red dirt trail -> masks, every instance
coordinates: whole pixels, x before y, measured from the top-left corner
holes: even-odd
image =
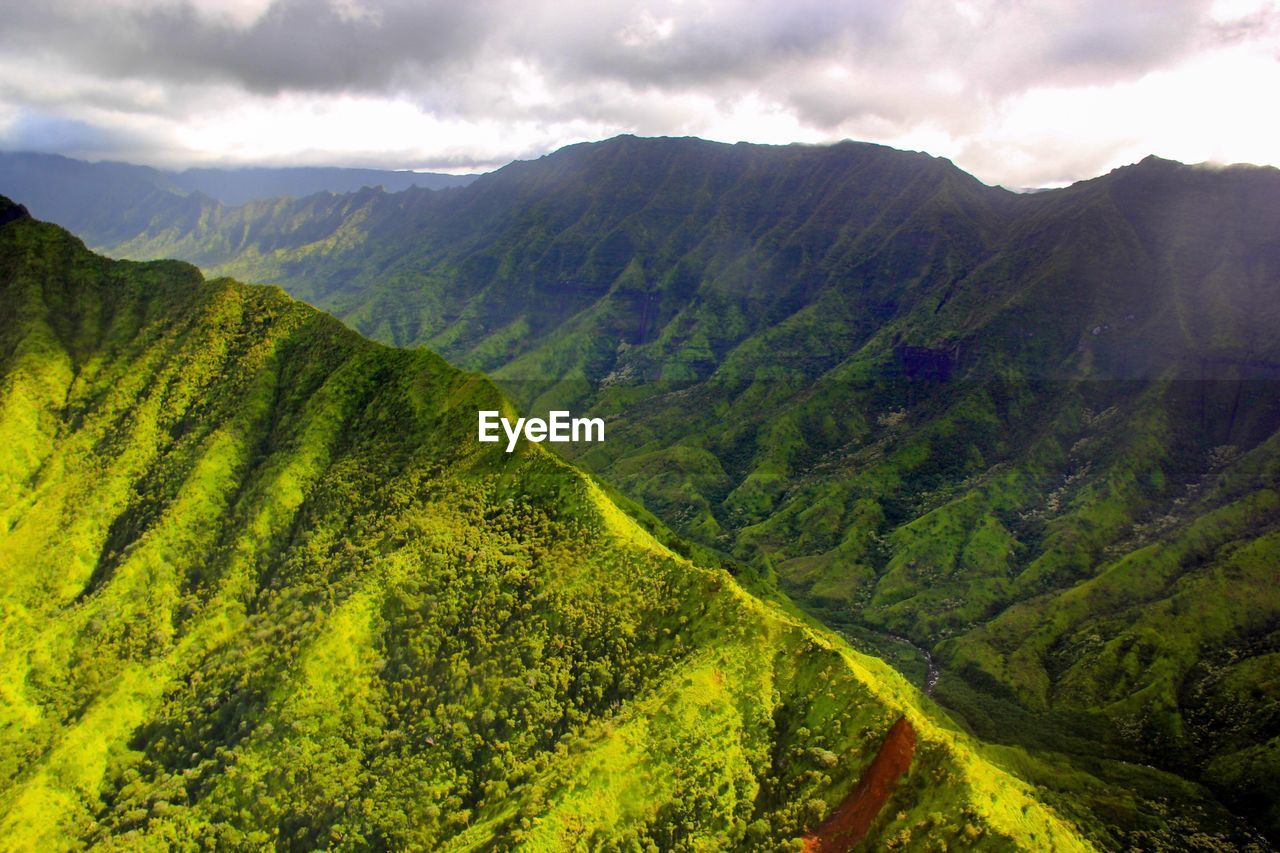
[[[910,722],[904,717],[898,719],[889,730],[878,753],[854,789],[827,819],[813,832],[804,838],[806,853],[846,853],[864,838],[872,823],[892,794],[899,780],[910,767],[916,743],[916,732]]]

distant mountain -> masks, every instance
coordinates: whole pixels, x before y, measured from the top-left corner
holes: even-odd
[[[304,167],[280,168],[198,168],[190,169],[171,175],[175,185],[188,192],[199,192],[227,205],[237,206],[250,202],[282,197],[300,198],[322,192],[335,193],[353,192],[366,187],[380,187],[387,192],[397,192],[413,187],[431,190],[465,186],[474,180],[478,175],[456,175],[439,173],[348,168]]]
[[[349,193],[368,187],[396,192],[413,187],[439,189],[468,185],[477,175],[454,175],[438,173],[349,168],[304,167],[282,168],[194,168],[179,172],[110,162],[87,163],[56,155],[22,152],[0,152],[0,192],[22,199],[35,215],[82,228],[111,219],[109,203],[126,219],[142,200],[149,206],[142,213],[181,208],[179,199],[194,195],[232,206],[275,198],[299,198],[319,193]],[[84,210],[78,205],[91,198],[95,200],[93,210]],[[129,227],[143,227],[138,220]]]
[[[370,342],[273,288],[207,280],[183,262],[119,263],[89,254],[80,242],[0,198],[0,688],[0,834],[11,849],[126,847],[489,849],[617,845],[638,848],[825,846],[840,831],[878,845],[925,832],[941,842],[1087,850],[1082,831],[1038,800],[1035,789],[1000,768],[887,667],[745,591],[725,572],[681,559],[584,475],[535,444],[511,454],[473,441],[476,408],[510,408],[491,384],[426,352],[393,350]]]
[[[179,256],[214,271],[277,283],[377,339],[430,347],[468,368],[487,371],[528,410],[566,407],[607,417],[609,441],[569,452],[687,536],[771,575],[811,612],[922,680],[938,666],[936,696],[973,730],[1019,749],[1081,756],[1124,802],[1091,800],[1091,814],[1123,812],[1116,824],[1142,825],[1171,776],[1148,788],[1114,760],[1154,765],[1212,789],[1229,806],[1280,838],[1280,683],[1271,675],[1280,656],[1280,603],[1272,577],[1280,554],[1280,171],[1247,167],[1200,169],[1154,158],[1068,188],[1021,195],[982,184],[944,160],[872,145],[727,146],[695,140],[618,138],[511,165],[452,192],[356,193],[228,208],[204,198],[158,213],[130,237],[103,218],[80,232],[107,251],[130,257]]]

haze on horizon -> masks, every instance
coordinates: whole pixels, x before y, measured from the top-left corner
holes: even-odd
[[[1095,0],[1012,3],[999,0],[829,2],[825,0],[656,0],[640,3],[576,0],[470,3],[399,0],[48,0],[37,4],[0,0],[0,149],[42,151],[176,168],[197,165],[332,165],[475,172],[543,154],[567,144],[628,133],[771,143],[867,140],[947,157],[985,181],[1017,187],[1068,183],[1153,154],[1187,162],[1280,164],[1280,120],[1268,105],[1280,90],[1280,3],[1275,0]]]

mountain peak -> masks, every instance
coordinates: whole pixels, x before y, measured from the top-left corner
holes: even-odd
[[[0,196],[0,226],[19,219],[30,218],[29,212],[25,206],[19,204],[4,196]]]
[[[1181,168],[1185,168],[1187,164],[1150,154],[1138,161],[1115,167],[1108,173],[1095,180],[1100,180],[1113,175],[1142,174],[1165,174]],[[1088,183],[1091,181],[1083,181],[1079,183]]]

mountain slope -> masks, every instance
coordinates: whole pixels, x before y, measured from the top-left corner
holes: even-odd
[[[619,348],[648,346],[656,365],[642,375],[683,377],[707,373],[723,355],[750,335],[776,324],[848,278],[843,258],[856,258],[903,231],[941,220],[979,246],[1012,194],[987,188],[942,160],[851,142],[830,148],[726,146],[694,140],[619,139],[571,147],[537,161],[517,163],[480,178],[463,193],[366,193],[233,209],[208,204],[184,219],[160,218],[128,240],[99,243],[115,252],[136,256],[166,254],[291,285],[297,295],[327,306],[369,336],[430,346],[479,369],[507,369],[508,379],[544,382],[578,374],[597,380],[619,366]],[[846,306],[842,319],[879,305],[885,295],[872,293],[864,304]],[[862,336],[876,325],[872,312],[862,319]],[[952,214],[960,202],[973,206],[961,218]]]
[[[139,257],[174,254],[216,270],[277,282],[375,337],[404,344],[425,343],[469,367],[488,370],[526,408],[570,407],[607,417],[609,441],[569,452],[685,534],[769,573],[808,610],[924,681],[938,667],[937,696],[982,736],[1014,745],[1152,765],[1211,786],[1226,802],[1277,837],[1275,746],[1279,687],[1271,676],[1280,608],[1265,578],[1274,561],[1275,436],[1280,423],[1280,173],[1273,169],[1189,167],[1154,158],[1066,189],[1021,196],[981,185],[943,160],[866,145],[768,147],[620,137],[509,166],[453,193],[356,194],[228,209],[206,203],[184,219],[161,217],[111,251]],[[1108,782],[1130,787],[1126,764]]]
[[[376,346],[274,289],[208,280],[185,263],[118,263],[89,254],[78,241],[0,198],[0,485],[0,640],[0,833],[6,848],[230,846],[563,847],[577,845],[767,846],[799,837],[851,790],[897,719],[919,734],[911,766],[869,829],[869,844],[927,834],[943,842],[1086,849],[1082,834],[939,718],[892,670],[748,595],[724,571],[699,568],[670,552],[568,464],[529,444],[511,456],[471,440],[476,407],[507,407],[492,385],[427,353]]]

